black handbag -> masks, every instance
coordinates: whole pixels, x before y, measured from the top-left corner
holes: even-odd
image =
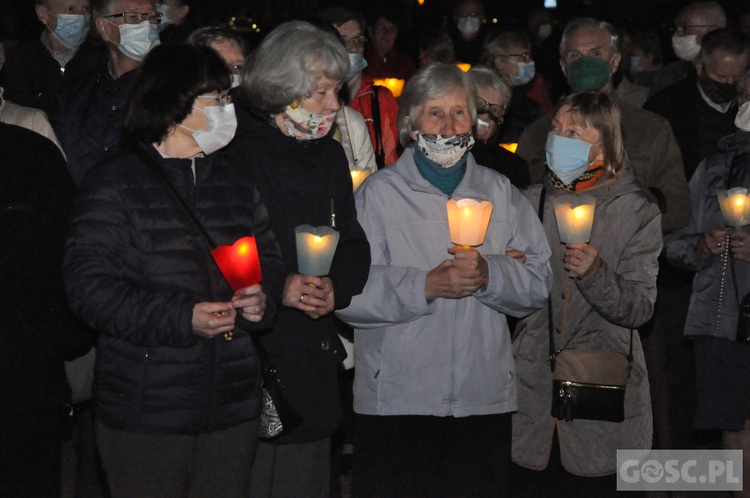
[[[251,332],[250,337],[261,361],[262,371],[261,383],[263,398],[263,409],[261,415],[260,437],[266,439],[273,439],[291,431],[299,425],[303,419],[300,413],[284,398],[284,385],[279,377],[277,369],[270,359],[265,348],[259,338]],[[145,152],[139,149],[136,153],[168,191],[175,201],[181,208],[195,229],[211,250],[217,246],[166,176],[154,159]],[[230,335],[225,334],[225,339],[231,340],[231,332]]]
[[[626,386],[633,357],[633,330],[630,331],[629,355],[613,351],[595,351],[582,349],[568,348],[557,350],[554,343],[554,333],[552,303],[551,297],[548,303],[549,351],[550,367],[553,375],[551,415],[559,420],[570,421],[577,419],[596,420],[614,422],[622,422],[624,418],[624,403]],[[539,215],[542,222],[546,193],[543,188],[540,196]]]

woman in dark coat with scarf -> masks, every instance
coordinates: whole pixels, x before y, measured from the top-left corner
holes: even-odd
[[[247,94],[249,106],[240,110],[238,135],[226,152],[243,163],[247,174],[257,186],[268,209],[272,228],[280,244],[284,259],[286,280],[281,307],[273,325],[262,339],[284,385],[286,398],[303,416],[301,425],[274,440],[260,443],[253,471],[252,496],[329,497],[330,437],[342,421],[336,372],[346,353],[338,337],[333,310],[347,307],[353,295],[361,292],[367,278],[370,262],[369,244],[357,220],[347,159],[340,144],[327,135],[339,108],[338,93],[349,68],[349,58],[343,46],[334,36],[304,22],[290,22],[281,25],[269,34],[243,68],[242,86]],[[314,226],[334,225],[341,235],[329,273],[325,276],[302,275],[298,272],[295,227],[306,224]]]

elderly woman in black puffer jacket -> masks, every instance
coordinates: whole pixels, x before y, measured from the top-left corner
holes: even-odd
[[[126,113],[124,133],[128,151],[92,169],[86,177],[73,208],[64,264],[67,293],[75,313],[99,333],[94,391],[96,405],[97,441],[113,496],[246,496],[256,443],[261,408],[259,362],[250,334],[271,324],[283,283],[279,247],[268,225],[268,216],[255,187],[237,164],[214,152],[232,140],[237,125],[234,110],[226,95],[232,81],[227,66],[209,47],[161,46],[150,52],[137,76]],[[255,234],[264,281],[233,292],[211,257],[210,248],[157,175],[160,170],[216,244],[231,244],[241,237]]]

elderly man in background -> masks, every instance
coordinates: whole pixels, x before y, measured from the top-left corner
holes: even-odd
[[[715,152],[718,140],[723,136],[733,133],[735,129],[734,120],[738,110],[734,101],[737,91],[737,84],[740,78],[750,66],[750,40],[747,35],[729,28],[720,28],[709,33],[703,38],[699,57],[696,58],[696,73],[668,87],[647,101],[644,108],[662,116],[670,122],[681,151],[686,177],[690,179],[701,160]]]
[[[90,11],[90,0],[36,0],[36,16],[45,28],[38,40],[9,51],[5,71],[4,82],[5,96],[19,105],[41,109],[50,116],[55,107],[63,82],[94,69],[99,59],[99,49],[89,41]]]
[[[120,150],[120,133],[124,115],[124,109],[135,72],[151,48],[159,44],[158,25],[161,13],[157,12],[153,0],[103,0],[94,10],[96,28],[105,46],[107,57],[97,70],[87,73],[67,83],[63,89],[58,106],[52,117],[52,123],[68,159],[68,170],[76,185],[80,185],[87,171],[93,166]]]
[[[701,0],[689,4],[678,13],[673,29],[672,44],[675,53],[680,60],[667,65],[662,68],[655,73],[650,87],[650,95],[654,95],[669,86],[694,74],[703,38],[708,32],[727,26],[726,14],[720,4],[714,1],[705,1]]]
[[[690,196],[678,145],[666,120],[648,111],[615,100],[622,112],[622,124],[624,145],[635,171],[636,177],[652,200],[657,202],[662,212],[662,230],[669,231],[678,229],[688,224],[690,208]],[[589,18],[578,18],[567,25],[560,44],[561,67],[573,91],[603,91],[610,94],[613,90],[612,77],[620,61],[620,55],[617,51],[617,33],[614,27],[608,23]],[[548,114],[526,128],[520,139],[517,152],[529,162],[532,181],[540,181],[545,173],[545,145],[552,118]]]

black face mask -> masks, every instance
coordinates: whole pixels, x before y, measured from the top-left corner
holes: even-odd
[[[721,105],[728,103],[735,98],[737,94],[736,83],[722,83],[712,79],[703,71],[699,78],[699,83],[703,91],[710,100],[715,103]]]

